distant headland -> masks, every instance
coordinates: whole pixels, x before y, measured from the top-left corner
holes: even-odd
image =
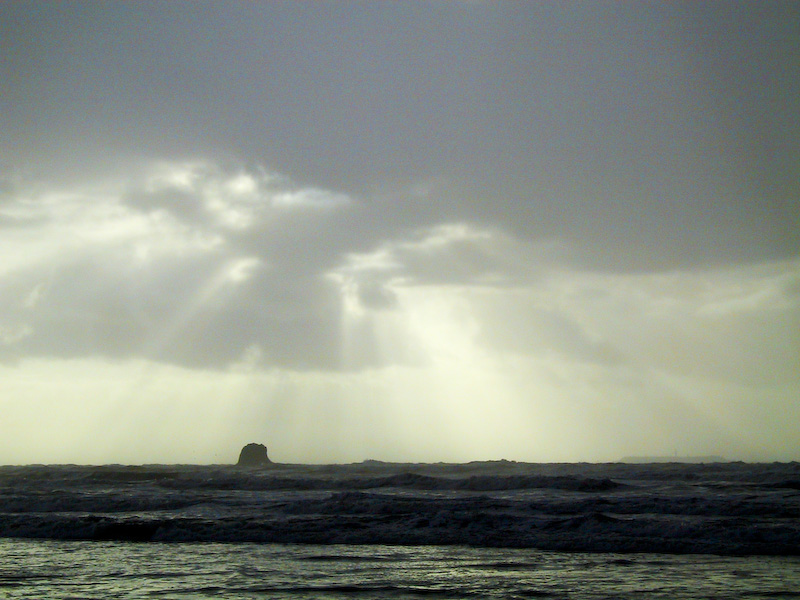
[[[719,456],[710,455],[706,456],[630,456],[622,458],[617,462],[626,463],[633,463],[637,464],[652,463],[688,463],[692,464],[711,463],[725,463],[731,461]]]

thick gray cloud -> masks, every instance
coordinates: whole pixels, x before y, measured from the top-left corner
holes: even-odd
[[[794,255],[798,246],[796,189],[798,148],[797,7],[784,3],[672,3],[661,6],[515,4],[229,3],[223,8],[213,3],[127,5],[10,3],[3,10],[3,156],[14,168],[67,178],[122,168],[143,157],[232,156],[266,165],[294,180],[370,199],[383,219],[471,220],[514,228],[521,236],[562,236],[581,243],[577,260],[605,268],[647,268]],[[409,188],[435,182],[440,186],[424,201],[407,199]]]

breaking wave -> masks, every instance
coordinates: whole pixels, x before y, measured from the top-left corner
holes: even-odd
[[[0,537],[148,541],[290,542],[316,544],[470,545],[488,547],[523,547],[567,551],[800,555],[800,498],[797,464],[639,465],[538,465],[503,461],[454,465],[389,464],[372,461],[353,465],[276,465],[251,469],[228,466],[155,465],[145,466],[46,466],[0,467]]]

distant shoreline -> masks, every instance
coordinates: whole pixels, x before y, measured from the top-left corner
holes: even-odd
[[[173,463],[118,463],[114,462],[104,463],[43,463],[39,462],[23,463],[1,463],[0,468],[45,467],[64,468],[68,467],[111,468],[153,468],[176,467],[215,468],[229,467],[247,469],[316,468],[328,468],[369,466],[400,467],[436,467],[441,468],[462,466],[493,465],[499,467],[516,465],[541,466],[594,466],[668,464],[698,465],[703,464],[734,464],[749,465],[794,464],[800,462],[800,458],[794,459],[756,460],[752,461],[726,458],[718,456],[627,456],[616,460],[602,461],[522,461],[501,459],[477,460],[462,462],[439,461],[435,462],[414,462],[386,461],[371,459],[355,462],[336,462],[324,463],[272,461],[266,464],[253,466],[239,465],[234,462],[204,463],[177,462]]]
[[[733,462],[728,459],[714,455],[706,456],[632,456],[624,457],[617,462],[624,463],[641,464],[662,463],[680,463],[693,464],[716,463],[724,463]]]

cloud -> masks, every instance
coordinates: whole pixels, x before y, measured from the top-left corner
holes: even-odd
[[[401,460],[469,460],[488,456],[543,460],[615,459],[625,454],[670,453],[678,446],[689,453],[764,456],[748,423],[778,433],[780,456],[790,456],[794,442],[780,419],[797,386],[800,262],[794,259],[644,273],[621,273],[576,268],[566,239],[521,237],[510,229],[399,209],[391,223],[372,221],[381,198],[357,198],[297,184],[267,169],[199,161],[157,164],[120,181],[93,186],[17,185],[0,208],[6,222],[0,274],[0,364],[4,393],[17,397],[23,382],[44,373],[89,420],[58,437],[79,458],[80,435],[113,411],[127,423],[146,423],[156,401],[169,419],[193,423],[212,443],[199,460],[211,461],[228,446],[244,443],[227,433],[248,431],[290,448],[296,436],[317,441],[291,457],[296,460],[359,460],[369,456]],[[128,426],[118,426],[107,442],[117,460],[156,459],[173,448],[132,438]],[[52,408],[60,395],[42,385],[36,387],[38,407],[72,423],[75,419]],[[214,428],[201,416],[188,417],[193,407],[214,419]],[[32,412],[8,406],[27,424]],[[91,460],[114,460],[96,451]],[[52,422],[35,435],[56,431]],[[327,426],[314,426],[322,413]],[[339,443],[338,455],[325,451]]]
[[[800,262],[792,260],[645,274],[618,274],[574,269],[564,257],[562,244],[534,244],[498,230],[458,224],[436,226],[397,240],[385,241],[371,252],[349,255],[330,275],[340,286],[347,310],[360,318],[389,319],[376,313],[387,308],[413,313],[413,299],[425,294],[463,306],[474,325],[477,343],[490,352],[528,356],[555,356],[572,364],[579,362],[609,367],[620,364],[644,371],[655,369],[676,375],[711,378],[757,386],[796,382],[800,349],[796,326],[800,319],[800,300],[797,295]],[[418,342],[406,339],[404,346],[414,347]]]
[[[346,195],[334,193],[317,188],[305,188],[294,191],[277,194],[272,198],[273,206],[287,208],[314,208],[318,209],[333,208],[344,206],[350,203],[350,199]]]
[[[260,167],[248,171],[239,166],[223,166],[206,160],[178,163],[160,162],[145,172],[143,185],[133,185],[125,200],[130,206],[150,210],[163,210],[176,214],[184,220],[207,226],[215,226],[227,230],[241,231],[281,218],[280,211],[333,209],[349,205],[352,201],[347,195],[318,188],[295,186],[285,178]]]
[[[800,270],[800,261],[792,260],[716,268],[637,275],[617,275],[590,273],[576,274],[563,273],[553,280],[546,306],[559,308],[591,335],[616,348],[631,361],[681,375],[715,378],[751,385],[778,385],[799,381],[795,365],[800,357],[796,323],[800,322],[800,300],[796,291]]]
[[[21,355],[148,357],[184,364],[225,365],[254,343],[266,343],[271,359],[300,365],[317,355],[323,360],[328,346],[324,332],[333,326],[317,322],[330,319],[337,307],[329,302],[325,283],[315,281],[316,266],[301,274],[291,274],[279,252],[273,252],[276,236],[258,239],[264,228],[278,231],[297,218],[315,219],[314,212],[337,210],[350,202],[346,195],[295,186],[258,168],[251,173],[240,168],[226,170],[207,161],[190,163],[158,163],[141,173],[134,171],[129,179],[95,188],[81,186],[49,188],[42,185],[20,189],[1,206],[0,213],[14,224],[7,231],[0,270],[5,344]],[[318,331],[320,351],[308,351],[305,331]],[[301,236],[297,248],[315,243]],[[259,235],[246,239],[245,230],[259,230]],[[298,233],[296,229],[281,234],[288,238]]]
[[[9,222],[0,270],[4,356],[31,356],[144,358],[188,366],[226,368],[239,362],[249,349],[259,348],[257,361],[251,353],[249,363],[292,369],[358,369],[430,362],[437,350],[413,331],[429,296],[439,298],[443,306],[461,306],[472,345],[500,355],[550,356],[597,365],[632,364],[684,375],[702,374],[743,382],[789,381],[797,354],[792,325],[797,320],[800,270],[796,261],[774,261],[719,268],[697,268],[650,274],[612,273],[575,269],[567,241],[555,238],[524,238],[502,228],[463,221],[440,221],[445,215],[428,215],[424,226],[412,212],[396,212],[393,222],[376,226],[372,212],[381,199],[353,199],[339,192],[297,185],[266,168],[198,161],[158,162],[115,183],[53,187],[18,184],[0,209],[0,215]]]
[[[372,296],[392,297],[392,286],[451,285],[483,285],[500,288],[511,287],[535,278],[540,265],[556,260],[559,254],[553,250],[558,245],[548,242],[530,243],[513,237],[496,228],[489,228],[463,223],[444,223],[400,232],[402,237],[385,240],[370,251],[346,254],[340,263],[328,275],[360,297],[362,289]]]

